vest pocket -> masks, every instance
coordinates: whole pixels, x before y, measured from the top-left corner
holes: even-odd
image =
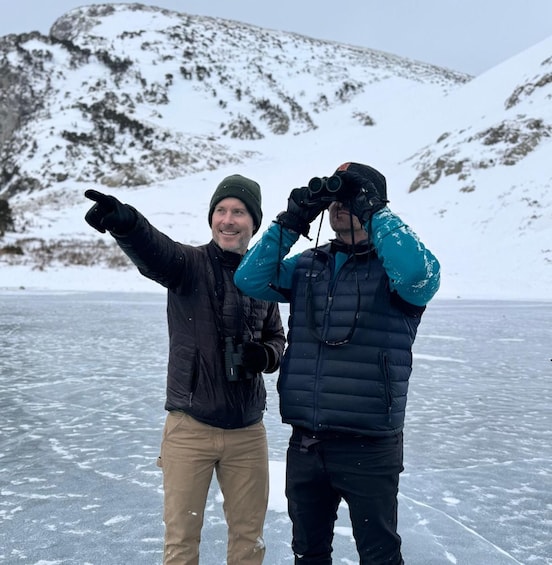
[[[189,406],[192,407],[192,400],[198,386],[199,376],[199,360],[200,354],[199,349],[196,348],[191,369],[190,389],[189,396]]]
[[[384,383],[384,388],[386,408],[387,408],[388,421],[391,421],[392,400],[393,401],[391,389],[391,381],[389,360],[387,352],[381,351],[379,355],[379,360],[380,368],[382,372]]]

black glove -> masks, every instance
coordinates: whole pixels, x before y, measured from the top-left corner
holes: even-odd
[[[114,197],[94,190],[87,190],[84,195],[97,203],[85,214],[85,221],[98,231],[105,234],[106,230],[121,235],[128,233],[134,226],[137,219],[136,214],[132,208],[127,205],[122,203]]]
[[[372,215],[386,206],[388,200],[381,196],[374,184],[360,175],[356,173],[345,171],[338,171],[336,174],[341,178],[346,188],[348,193],[356,195],[346,202],[351,212],[358,217],[363,226],[372,216]]]
[[[323,200],[318,198],[312,198],[309,190],[307,187],[297,188],[292,190],[288,199],[288,205],[287,210],[280,213],[275,221],[284,227],[290,229],[307,237],[309,232],[310,224],[321,212],[329,206],[329,202]]]
[[[257,342],[250,341],[243,343],[242,349],[242,363],[246,370],[256,373],[260,373],[266,370],[269,364],[269,355],[266,346]]]

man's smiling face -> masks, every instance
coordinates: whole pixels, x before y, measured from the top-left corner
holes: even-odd
[[[238,199],[231,196],[220,201],[214,209],[212,217],[212,235],[213,239],[221,249],[237,253],[244,255],[252,237],[255,226],[252,217],[244,203]]]

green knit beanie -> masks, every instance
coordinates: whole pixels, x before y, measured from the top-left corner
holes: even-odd
[[[222,200],[229,197],[233,197],[241,200],[245,205],[252,217],[255,225],[254,235],[260,227],[262,219],[261,198],[261,190],[258,183],[239,174],[234,174],[223,179],[216,189],[210,201],[208,217],[209,226],[212,226],[212,215],[217,204]]]

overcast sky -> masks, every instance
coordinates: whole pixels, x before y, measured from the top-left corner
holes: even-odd
[[[191,14],[228,18],[268,28],[296,32],[313,37],[337,41],[381,50],[475,75],[479,74],[544,39],[552,35],[552,0],[339,0],[335,1],[323,0],[142,0],[143,4],[154,5]],[[46,34],[54,21],[69,10],[82,5],[106,2],[88,2],[80,0],[0,0],[0,35],[37,30]]]

